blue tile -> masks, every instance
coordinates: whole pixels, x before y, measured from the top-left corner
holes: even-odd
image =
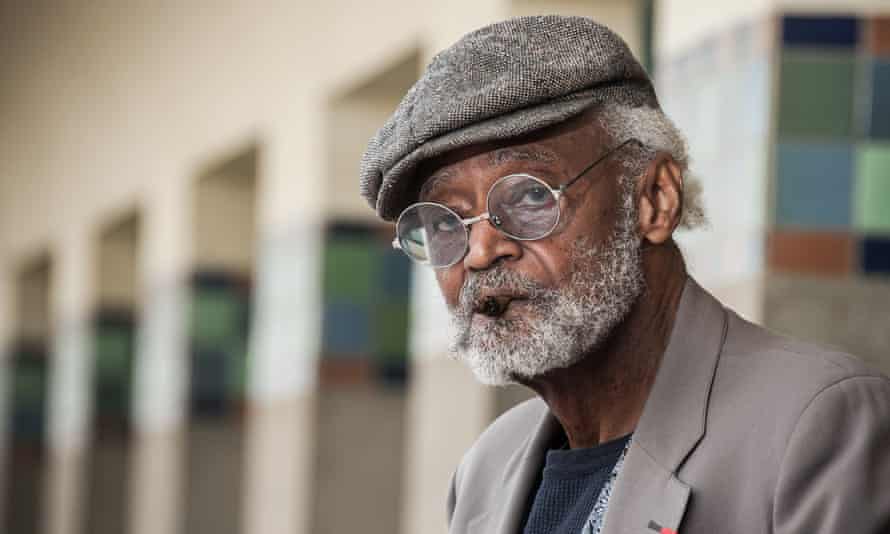
[[[866,237],[862,243],[862,270],[868,274],[890,274],[890,238],[886,237]]]
[[[783,20],[782,29],[783,41],[786,46],[846,47],[853,48],[858,43],[860,32],[860,20],[855,17],[838,17],[816,16],[809,17],[795,16],[785,16]]]
[[[227,391],[226,387],[227,361],[226,353],[222,350],[216,349],[200,350],[192,352],[191,367],[190,402],[192,415],[211,416],[216,416],[225,414],[227,410]]]
[[[853,153],[852,146],[844,144],[797,143],[780,143],[778,149],[776,200],[776,224],[783,227],[795,227],[817,229],[840,229],[849,227],[851,223],[851,208]]]
[[[391,249],[382,253],[382,267],[380,271],[382,291],[388,297],[400,297],[409,298],[412,278],[411,261],[402,251]]]
[[[23,345],[13,351],[10,370],[12,378],[9,402],[9,431],[14,441],[21,442],[42,443],[46,436],[46,419],[48,372],[48,360],[44,351],[36,347],[27,347]]]
[[[368,307],[358,303],[342,300],[328,301],[325,305],[323,321],[323,351],[327,353],[360,355],[369,353],[371,347],[370,334],[370,317]]]
[[[871,111],[869,133],[870,137],[881,139],[890,139],[890,61],[875,61],[872,66],[872,92]]]

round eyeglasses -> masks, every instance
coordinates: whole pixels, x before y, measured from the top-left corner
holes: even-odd
[[[392,243],[394,248],[400,249],[414,261],[436,268],[444,268],[455,264],[465,256],[469,247],[469,226],[486,219],[501,233],[515,240],[526,241],[542,239],[551,234],[561,220],[560,200],[568,188],[601,162],[620,149],[632,143],[642,146],[640,141],[630,138],[609,150],[565,184],[555,189],[542,180],[529,174],[522,173],[505,176],[495,181],[488,192],[486,202],[487,211],[475,217],[464,219],[445,205],[433,202],[421,202],[410,205],[400,215],[396,224],[396,237]]]

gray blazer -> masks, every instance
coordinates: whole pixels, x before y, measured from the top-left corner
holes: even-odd
[[[603,528],[603,534],[653,534],[655,524],[682,534],[886,534],[890,533],[890,381],[851,356],[781,337],[739,318],[689,278],[684,290],[671,337],[622,469],[616,481]],[[548,445],[560,427],[541,399],[531,399],[509,411],[493,422],[465,455],[453,478],[447,506],[450,534],[519,534]]]

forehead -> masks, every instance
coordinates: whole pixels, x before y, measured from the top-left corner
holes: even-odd
[[[581,161],[586,159],[598,146],[601,140],[599,130],[589,118],[582,116],[551,128],[541,130],[520,138],[476,145],[455,150],[423,162],[418,170],[418,177],[422,185],[418,191],[421,200],[446,191],[457,183],[468,168],[491,170],[495,179],[498,171],[511,171],[529,167],[547,168],[562,172],[570,172]]]
[[[561,157],[556,151],[545,146],[525,145],[490,148],[479,153],[469,153],[462,151],[454,152],[448,160],[441,162],[439,166],[427,174],[420,192],[420,197],[424,198],[435,194],[454,184],[454,182],[461,173],[462,164],[468,164],[487,167],[494,169],[513,163],[537,163],[549,165],[559,165]]]

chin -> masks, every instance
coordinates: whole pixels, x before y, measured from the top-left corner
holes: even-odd
[[[473,346],[453,349],[451,353],[452,357],[466,364],[480,383],[493,386],[504,386],[514,384],[526,384],[559,369],[568,368],[582,360],[587,351],[576,351],[564,346],[551,351],[541,351],[539,346],[532,344],[523,349],[501,346],[487,351]]]

